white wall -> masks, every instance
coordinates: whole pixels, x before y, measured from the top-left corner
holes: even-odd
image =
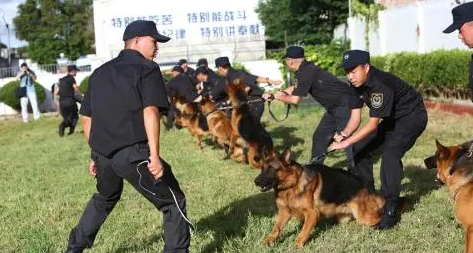
[[[409,51],[413,52],[424,53],[440,49],[467,49],[458,38],[458,32],[454,32],[450,34],[444,34],[442,31],[452,23],[451,9],[457,5],[454,0],[430,0],[428,1],[419,1],[409,4],[383,10],[379,14],[379,27],[377,32],[370,35],[370,51],[371,55],[383,55],[400,52]],[[347,20],[349,28],[349,37],[352,49],[365,49],[364,36],[364,22],[356,18],[350,18]]]
[[[152,20],[156,23],[159,32],[171,37],[171,41],[160,45],[160,50],[157,60],[159,62],[177,61],[181,58],[187,58],[191,61],[196,61],[201,57],[207,57],[210,61],[226,52],[233,51],[237,61],[264,59],[265,55],[264,28],[254,10],[260,0],[246,0],[232,1],[230,5],[228,1],[214,0],[199,1],[191,0],[181,0],[175,4],[171,4],[167,1],[157,0],[94,0],[94,22],[96,49],[97,56],[103,59],[108,60],[116,56],[123,47],[122,36],[126,25],[133,20],[140,19]],[[209,20],[200,17],[209,14]],[[245,30],[246,28],[247,34],[242,36]]]

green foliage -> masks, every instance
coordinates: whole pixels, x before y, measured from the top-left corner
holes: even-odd
[[[370,47],[369,35],[371,31],[376,31],[379,26],[378,15],[379,11],[383,10],[384,8],[381,4],[371,3],[366,4],[366,1],[361,2],[358,0],[352,0],[351,3],[352,11],[354,15],[364,20],[365,22],[365,31],[364,36],[366,49],[369,49]]]
[[[242,63],[238,62],[233,62],[232,64],[232,68],[233,68],[240,71],[247,72],[248,72],[248,71]]]
[[[81,82],[80,81],[79,88],[82,93],[85,93],[86,92],[89,85],[89,80],[90,76],[85,77]]]
[[[402,53],[394,54],[382,57],[371,57],[371,64],[376,67],[394,74],[415,87],[424,94],[431,96],[441,96],[463,98],[468,96],[468,82],[469,64],[471,53],[465,50],[438,50],[426,54],[408,53]]]
[[[0,90],[0,101],[11,107],[16,110],[19,111],[21,110],[20,99],[19,99],[15,96],[17,88],[21,86],[19,81],[12,81],[3,86]],[[45,101],[45,91],[43,87],[43,86],[36,82],[34,84],[36,92],[38,103],[38,105]]]
[[[349,50],[349,43],[338,40],[332,42],[329,44],[315,45],[304,47],[306,59],[312,62],[321,68],[328,71],[337,76],[341,76],[344,75],[343,69],[339,68],[342,62],[342,56],[345,51]],[[268,58],[271,58],[277,60],[281,63],[281,71],[284,77],[286,76],[288,70],[285,66],[285,63],[283,57],[286,51],[279,51],[277,52],[272,52],[268,54]],[[290,74],[294,77],[293,73]]]
[[[41,64],[50,64],[55,63],[55,59],[58,58],[60,53],[64,53],[66,57],[75,60],[81,55],[92,53],[94,41],[93,26],[92,0],[65,0],[61,1],[53,0],[27,0],[18,6],[18,14],[13,21],[15,25],[17,37],[28,42],[27,50],[30,58],[35,61]]]
[[[348,16],[348,5],[346,0],[314,0],[310,1],[304,0],[269,0],[260,2],[256,10],[265,28],[265,34],[271,41],[283,44],[287,40],[288,44],[300,43],[307,44],[320,44],[330,42],[333,36],[333,31],[337,25],[345,23]]]

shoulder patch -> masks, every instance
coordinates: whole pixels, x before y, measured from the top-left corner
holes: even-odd
[[[383,104],[384,100],[383,93],[372,93],[371,96],[371,103],[372,107],[376,109],[380,108]]]

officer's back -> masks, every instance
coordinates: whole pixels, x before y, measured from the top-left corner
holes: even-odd
[[[145,87],[155,84],[147,84],[145,80],[151,75],[162,80],[161,72],[158,65],[154,62],[145,60],[141,54],[134,50],[125,49],[120,53],[118,57],[106,63],[94,71],[90,78],[89,94],[90,100],[90,105],[93,110],[93,118],[91,132],[90,144],[93,149],[106,156],[111,154],[114,150],[148,140],[146,134],[143,123],[143,114],[138,112],[150,101],[142,100],[140,96],[140,91],[151,87]],[[159,97],[158,101],[163,101],[163,107],[167,107],[167,100],[164,88],[164,85],[162,91],[147,95],[154,97]]]
[[[198,97],[198,93],[189,76],[183,73],[180,73],[170,80],[166,85],[166,89],[168,93],[169,96],[180,96],[184,97],[187,103],[189,103],[193,101]]]

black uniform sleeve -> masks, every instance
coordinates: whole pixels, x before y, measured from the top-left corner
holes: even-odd
[[[295,88],[292,93],[292,95],[302,97],[306,97],[308,94],[311,88],[312,81],[310,77],[302,74],[296,77],[297,83],[296,87]]]
[[[388,88],[385,88],[381,89],[375,89],[371,92],[369,100],[371,105],[369,115],[370,117],[379,118],[385,118],[391,116],[392,108],[393,108],[394,96],[393,92],[389,89]]]
[[[215,101],[217,102],[226,98],[226,83],[224,79],[222,78],[221,78],[217,80],[215,85],[210,92],[210,94],[212,97],[213,101]]]
[[[364,101],[360,98],[352,86],[351,88],[350,86],[349,91],[349,109],[358,109],[363,107],[364,103]]]
[[[89,84],[86,91],[84,95],[84,98],[81,104],[80,113],[81,115],[89,117],[92,117],[91,98],[90,100],[91,95],[90,95],[93,84],[94,86],[95,80],[95,76],[96,75],[92,74],[89,79]]]
[[[165,87],[160,69],[158,67],[150,69],[146,69],[143,74],[142,79],[139,86],[139,91],[141,96],[142,102],[144,108],[151,106],[154,106],[160,109],[160,111],[166,110],[169,108],[169,104]]]

